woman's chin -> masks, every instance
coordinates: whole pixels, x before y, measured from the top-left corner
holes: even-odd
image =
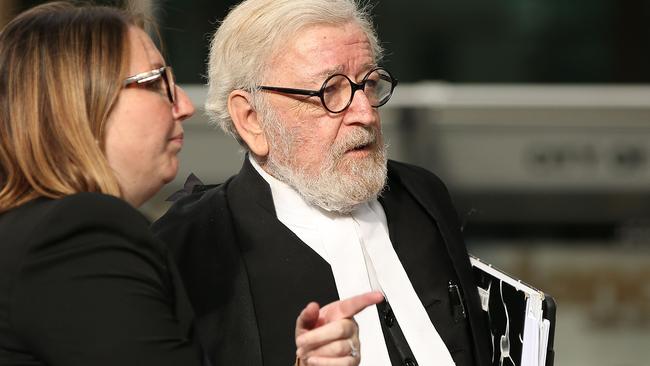
[[[178,173],[179,169],[179,162],[178,160],[175,156],[166,170],[165,174],[162,175],[162,182],[163,182],[161,186],[158,190],[162,189],[162,185],[165,185],[173,181],[176,177]]]

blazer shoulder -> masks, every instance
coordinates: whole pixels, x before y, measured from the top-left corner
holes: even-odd
[[[57,250],[70,243],[74,244],[80,238],[98,234],[107,235],[122,242],[150,242],[152,237],[148,228],[148,222],[146,218],[126,202],[116,197],[95,193],[78,193],[58,199],[38,198],[8,212],[0,217],[0,236],[7,241],[0,254],[16,259],[23,258],[33,251],[50,250]]]
[[[138,211],[125,201],[116,197],[97,193],[79,193],[55,200],[47,201],[44,206],[46,212],[42,215],[42,219],[39,225],[42,229],[41,234],[48,237],[64,237],[74,232],[95,231],[107,231],[114,232],[122,236],[146,239],[150,237],[148,229],[148,220]]]
[[[441,193],[448,194],[447,188],[444,182],[434,173],[422,167],[406,163],[389,160],[388,163],[388,172],[389,180],[398,180],[413,189],[432,191],[431,190]]]
[[[85,216],[92,220],[98,220],[105,219],[108,214],[114,214],[129,215],[125,218],[131,218],[138,217],[139,220],[146,220],[146,218],[142,215],[131,205],[122,199],[114,196],[97,193],[84,192],[67,196],[54,201],[55,203],[53,208],[62,213],[70,212],[80,216]],[[123,221],[125,220],[119,219],[115,221]]]
[[[393,161],[389,161],[388,166],[388,185],[387,190],[390,191],[391,185],[400,184],[419,202],[438,219],[443,219],[450,222],[454,226],[460,226],[459,218],[451,196],[444,182],[435,174],[419,166]]]

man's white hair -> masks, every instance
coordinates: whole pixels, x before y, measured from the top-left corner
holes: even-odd
[[[373,50],[375,62],[379,62],[383,52],[370,18],[370,6],[357,0],[245,0],[231,10],[219,27],[212,38],[208,67],[208,91],[205,109],[212,122],[216,123],[227,133],[234,137],[245,147],[237,132],[228,111],[227,104],[230,93],[234,90],[240,89],[253,92],[253,107],[260,105],[258,87],[264,77],[271,59],[283,50],[283,45],[302,29],[309,26],[318,24],[341,25],[352,22],[358,25],[366,35]]]

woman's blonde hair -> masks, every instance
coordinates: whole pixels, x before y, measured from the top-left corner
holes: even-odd
[[[118,97],[128,70],[129,58],[128,29],[133,25],[142,27],[142,22],[124,11],[115,8],[95,6],[77,6],[64,2],[54,2],[33,8],[19,15],[0,32],[0,214],[37,197],[57,198],[80,192],[99,192],[120,197],[120,190],[115,176],[103,154],[104,128],[109,114]]]

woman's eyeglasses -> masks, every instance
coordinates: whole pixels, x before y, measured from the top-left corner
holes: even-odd
[[[176,88],[174,75],[170,66],[163,66],[163,67],[142,73],[129,77],[124,80],[123,86],[127,87],[131,85],[135,85],[145,87],[153,85],[154,86],[161,81],[163,81],[165,91],[169,100],[173,106],[176,102]]]

